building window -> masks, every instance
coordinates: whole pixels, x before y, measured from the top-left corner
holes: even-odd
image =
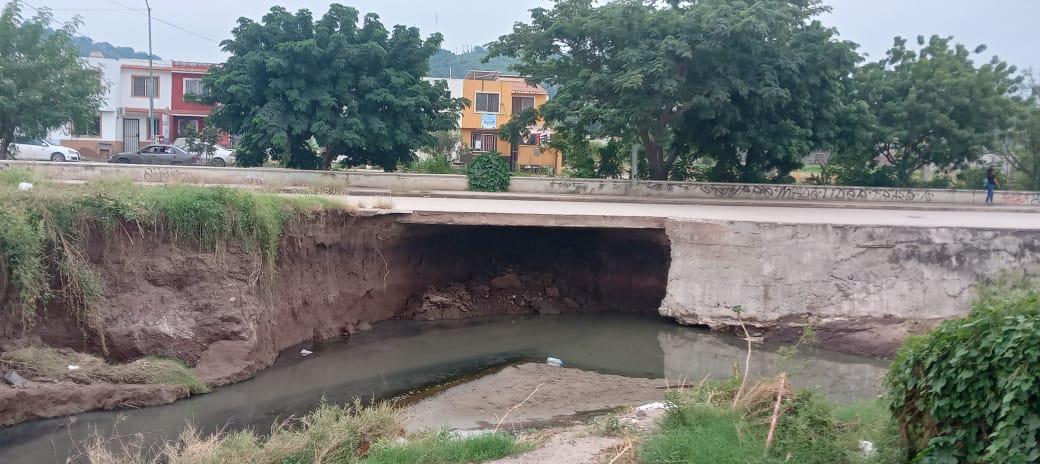
[[[474,132],[472,135],[471,144],[472,149],[477,152],[485,152],[496,151],[498,139],[497,135],[493,133]]]
[[[513,114],[517,114],[527,109],[535,107],[535,101],[534,97],[512,97],[512,110]]]
[[[148,76],[132,76],[132,97],[158,97],[158,86],[159,84],[158,77],[153,77],[149,80]]]
[[[79,137],[99,137],[100,133],[101,117],[98,115],[85,124],[73,124],[72,131],[72,135]]]
[[[205,96],[206,92],[206,89],[201,78],[189,78],[184,80],[184,96],[187,98],[191,98],[196,99]]]
[[[475,100],[475,111],[479,113],[493,113],[497,114],[499,112],[500,104],[500,98],[499,94],[477,92]]]
[[[193,133],[197,135],[200,131],[199,120],[195,119],[181,119],[178,124],[178,137],[184,137],[186,133]]]

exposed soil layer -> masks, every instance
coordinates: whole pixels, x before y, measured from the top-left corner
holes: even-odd
[[[85,385],[68,382],[30,382],[22,388],[0,387],[0,426],[6,426],[32,420],[64,416],[90,410],[106,410],[155,406],[169,403],[188,396],[188,387],[176,385],[140,385],[100,383]]]
[[[309,340],[320,340],[364,330],[373,322],[396,318],[442,319],[497,314],[599,310],[655,312],[665,294],[669,261],[669,243],[663,231],[478,227],[402,224],[394,214],[362,217],[328,213],[289,230],[283,238],[276,268],[266,270],[257,253],[233,247],[213,253],[176,246],[126,224],[126,232],[90,238],[87,253],[106,283],[105,321],[106,359],[126,363],[149,355],[183,360],[211,387],[244,380],[271,364],[282,350]],[[0,411],[0,423],[9,424],[34,418],[59,416],[99,408],[171,402],[177,398],[165,389],[107,385],[70,385],[64,394],[35,382],[18,390],[0,383],[0,399],[35,395],[33,402],[16,401]],[[43,313],[27,338],[15,312],[6,309],[0,316],[0,346],[17,345],[16,339],[38,338],[48,345],[102,354],[98,335],[83,333],[57,301]],[[108,389],[114,392],[130,389],[143,397],[106,403],[89,400],[93,391]],[[81,400],[68,401],[69,391],[85,389]]]
[[[943,320],[911,320],[892,318],[859,318],[844,320],[834,320],[816,323],[801,319],[791,318],[777,324],[760,328],[766,342],[781,345],[793,345],[798,343],[807,326],[811,327],[815,334],[815,345],[823,349],[857,355],[879,358],[892,358],[903,345],[908,337],[924,333],[936,328]]]

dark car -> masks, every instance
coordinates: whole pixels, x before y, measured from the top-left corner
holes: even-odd
[[[126,152],[113,155],[109,158],[109,163],[134,164],[179,165],[195,165],[199,163],[199,156],[188,152],[181,148],[174,145],[160,144],[146,146],[135,152]]]

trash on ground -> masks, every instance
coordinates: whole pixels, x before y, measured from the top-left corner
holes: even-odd
[[[82,368],[78,365],[69,365],[67,366],[69,371],[73,371],[81,369]]]
[[[18,190],[21,191],[29,191],[33,189],[33,184],[31,183],[26,182],[22,182],[18,184]]]
[[[558,367],[563,367],[564,364],[562,360],[558,358],[552,357],[548,357],[546,361],[547,364],[551,366]]]
[[[300,354],[305,357],[313,354],[313,352],[309,350],[305,349],[301,349]]]

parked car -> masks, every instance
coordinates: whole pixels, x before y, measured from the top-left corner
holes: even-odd
[[[147,145],[134,152],[126,152],[113,155],[109,158],[109,163],[132,164],[153,164],[176,165],[196,165],[200,164],[200,157],[190,153],[174,145],[163,144]]]
[[[64,161],[80,161],[80,153],[73,149],[58,145],[53,145],[46,141],[41,139],[34,139],[30,138],[16,137],[14,142],[9,147],[9,151],[16,160],[28,160],[51,161],[61,162]]]
[[[231,166],[235,164],[235,152],[218,144],[214,144],[214,154],[207,160],[203,160],[209,165],[218,167]],[[178,147],[187,151],[189,149],[186,138],[177,138],[173,144]],[[207,156],[203,154],[203,158],[207,158]]]

